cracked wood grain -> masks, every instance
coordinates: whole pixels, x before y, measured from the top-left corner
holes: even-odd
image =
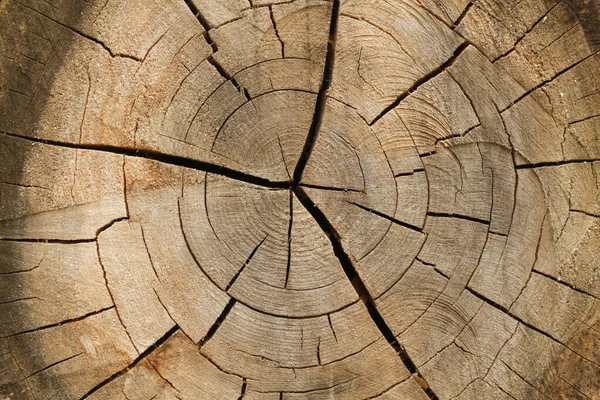
[[[50,3],[10,1],[0,5],[0,68],[3,72],[0,94],[0,240],[0,348],[0,399],[56,398],[101,400],[118,398],[365,399],[596,398],[600,392],[599,320],[598,247],[600,240],[599,76],[597,5],[575,0],[526,2],[423,0],[390,1],[362,0],[196,0]]]

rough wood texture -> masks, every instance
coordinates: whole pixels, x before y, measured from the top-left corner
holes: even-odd
[[[589,0],[0,0],[0,399],[409,399],[600,399],[600,2]]]

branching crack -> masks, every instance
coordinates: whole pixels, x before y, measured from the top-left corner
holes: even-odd
[[[96,248],[98,260],[103,273],[103,277],[107,291],[111,299],[111,300],[115,307],[115,312],[120,323],[123,327],[128,338],[134,348],[138,351],[137,347],[130,334],[124,322],[121,317],[108,281],[106,268],[104,267],[101,256],[99,243],[100,242],[96,241]]]
[[[338,233],[334,227],[324,214],[309,197],[300,183],[302,179],[302,175],[313,150],[323,119],[327,97],[333,74],[337,28],[340,11],[340,0],[333,0],[328,44],[322,83],[318,93],[311,125],[301,154],[293,174],[291,189],[301,203],[314,219],[328,238],[332,246],[334,254],[339,261],[345,274],[365,306],[370,316],[383,336],[398,355],[408,370],[423,383],[422,388],[430,399],[438,399],[419,372],[415,364],[409,356],[406,350],[397,340],[394,334],[383,318],[376,306],[375,302],[358,273],[350,255],[345,251]],[[416,88],[442,71],[456,60],[469,44],[464,44],[458,47],[454,55],[437,70],[418,81],[412,89],[416,91]],[[404,98],[400,96],[396,104],[393,104],[380,115],[374,122],[396,106]],[[320,340],[317,349],[317,357],[320,365]],[[333,331],[329,314],[328,320]]]
[[[196,6],[192,2],[191,0],[183,0],[203,28],[203,32],[202,34],[205,40],[211,47],[213,54],[208,56],[207,60],[217,71],[223,78],[231,82],[237,90],[239,92],[243,94],[249,102],[251,100],[248,91],[240,86],[233,76],[227,72],[224,68],[218,61],[214,59],[213,55],[218,52],[218,47],[210,35],[211,26]]]

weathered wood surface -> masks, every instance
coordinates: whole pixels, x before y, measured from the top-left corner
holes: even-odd
[[[187,0],[0,0],[0,399],[600,399],[600,3],[596,0]]]

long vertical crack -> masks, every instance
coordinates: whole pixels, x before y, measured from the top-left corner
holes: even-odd
[[[289,281],[289,277],[291,269],[291,255],[292,247],[291,249],[292,242],[292,238],[293,216],[293,193],[294,192],[290,191],[289,202],[289,211],[290,215],[288,227],[287,238],[287,261],[284,288],[287,288]]]
[[[296,165],[293,176],[293,183],[295,187],[300,183],[303,173],[311,154],[322,123],[326,103],[327,95],[332,79],[334,63],[337,32],[337,28],[340,10],[340,0],[334,0],[333,2],[329,33],[329,37],[323,75],[321,86],[317,95],[313,117],[309,131],[300,157]]]
[[[408,354],[405,348],[400,344],[390,328],[377,308],[375,302],[358,273],[351,258],[344,249],[339,234],[324,214],[315,204],[306,193],[301,186],[294,187],[294,192],[298,199],[306,209],[312,216],[329,239],[333,248],[334,254],[338,259],[347,277],[363,303],[372,319],[381,333],[398,355],[406,367],[422,386],[423,391],[427,394],[430,399],[438,399],[425,380]]]
[[[318,93],[311,126],[298,162],[294,171],[291,189],[301,203],[318,224],[331,243],[335,256],[339,261],[348,279],[366,308],[370,316],[383,336],[398,355],[403,363],[430,399],[437,400],[438,398],[427,383],[408,354],[405,348],[401,345],[377,308],[375,302],[358,273],[351,258],[343,247],[339,234],[325,215],[315,204],[300,185],[302,175],[310,157],[320,129],[324,114],[328,91],[332,80],[334,63],[338,21],[340,13],[340,0],[333,0],[328,44],[322,83]],[[427,75],[416,83],[414,89],[440,73],[453,63],[467,47],[466,43],[457,48],[453,56],[438,69]],[[403,98],[402,94],[397,101],[399,103]],[[396,106],[393,104],[390,109]],[[408,95],[409,90],[404,97]]]
[[[285,58],[285,45],[280,35],[274,15],[272,6],[267,7],[269,8],[270,17],[274,30],[275,34],[281,45],[281,52],[282,58]]]

